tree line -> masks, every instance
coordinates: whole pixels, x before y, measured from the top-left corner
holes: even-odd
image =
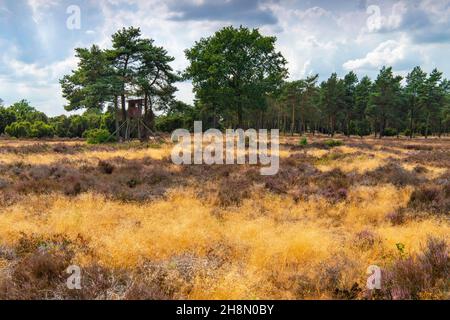
[[[140,28],[123,28],[111,36],[112,46],[108,49],[102,49],[96,45],[76,49],[76,56],[79,60],[77,68],[60,80],[63,96],[69,102],[65,107],[66,111],[85,110],[83,114],[49,118],[29,105],[27,101],[23,100],[9,107],[0,106],[0,132],[15,136],[42,137],[46,136],[81,137],[89,130],[100,129],[110,134],[115,133],[115,138],[146,138],[154,131],[171,131],[177,128],[192,128],[194,120],[202,120],[205,128],[279,128],[284,134],[322,133],[332,135],[336,133],[364,136],[373,134],[377,137],[406,135],[410,137],[448,134],[450,130],[450,83],[437,68],[427,73],[417,66],[404,77],[394,74],[392,67],[383,66],[374,80],[366,76],[359,79],[352,70],[341,78],[334,72],[326,81],[319,82],[319,74],[310,75],[304,79],[288,81],[287,60],[275,48],[276,38],[260,34],[259,30],[242,27],[236,28],[230,26],[222,29],[209,37],[201,39],[184,52],[189,64],[185,71],[175,72],[169,64],[174,60],[163,47],[156,46],[152,39],[142,38]],[[126,105],[127,100],[139,98],[143,103],[142,119],[145,129],[136,131]],[[177,81],[191,81],[195,97],[193,106],[174,99]]]
[[[190,49],[186,50],[186,56],[190,64],[183,75],[192,81],[196,98],[193,110],[175,110],[170,116],[179,121],[185,117],[199,117],[211,127],[230,127],[277,128],[286,133],[321,132],[332,136],[337,132],[349,135],[365,136],[372,134],[379,137],[403,134],[412,137],[418,133],[427,137],[431,134],[441,135],[450,131],[450,82],[443,78],[443,73],[435,69],[428,74],[419,67],[415,67],[405,78],[394,74],[392,67],[382,67],[374,81],[366,76],[359,79],[353,70],[340,79],[335,72],[326,80],[319,83],[319,75],[310,75],[306,79],[287,81],[286,61],[281,54],[275,50],[275,38],[262,36],[256,29],[226,27],[210,37],[201,39]]]
[[[450,118],[450,82],[442,77],[442,72],[435,69],[429,74],[425,73],[420,67],[416,67],[404,78],[393,73],[392,67],[383,67],[373,82],[367,75],[359,79],[352,70],[341,79],[334,73],[326,80],[318,84],[318,75],[309,76],[304,80],[283,83],[279,96],[269,102],[267,110],[262,112],[262,117],[268,117],[266,125],[280,128],[285,132],[320,132],[332,135],[338,132],[348,135],[354,135],[365,136],[371,134],[379,137],[404,135],[412,137],[418,133],[427,137],[431,134],[441,135],[449,132]]]
[[[53,137],[80,138],[85,137],[90,131],[99,129],[110,133],[114,128],[114,114],[110,111],[103,112],[94,109],[85,111],[83,114],[77,114],[68,116],[62,115],[54,117],[50,117],[32,107],[27,100],[22,100],[13,104],[6,108],[0,98],[0,134],[6,134],[13,137],[22,138],[49,138]]]

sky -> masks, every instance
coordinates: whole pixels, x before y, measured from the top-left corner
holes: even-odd
[[[64,113],[65,100],[61,95],[59,80],[78,66],[73,49],[97,44],[104,48],[110,47],[111,34],[123,27],[132,26],[141,28],[143,37],[152,38],[157,45],[164,46],[175,59],[171,66],[176,70],[182,71],[188,64],[183,52],[201,38],[210,36],[222,27],[230,25],[258,28],[263,35],[277,36],[276,48],[287,58],[290,79],[299,79],[318,72],[321,80],[325,80],[333,71],[342,77],[352,69],[359,77],[366,75],[374,79],[382,65],[391,65],[396,73],[404,76],[417,64],[429,73],[434,67],[442,71],[445,77],[450,78],[450,0],[315,0],[141,0],[0,0],[0,97],[7,106],[22,99],[27,99],[35,108],[52,116]],[[188,103],[193,101],[192,85],[188,82],[177,83],[177,98]]]

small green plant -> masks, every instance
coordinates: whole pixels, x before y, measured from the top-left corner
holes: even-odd
[[[343,141],[339,140],[337,140],[329,139],[331,140],[327,140],[323,143],[327,146],[331,148],[340,146],[344,145]]]
[[[90,144],[99,144],[108,142],[112,141],[112,137],[110,137],[110,133],[108,130],[104,129],[92,129],[84,132],[83,136],[87,139],[87,143]]]
[[[151,143],[148,143],[147,146],[148,148],[155,149],[159,149],[161,148],[161,144],[160,143],[156,143],[155,142]]]
[[[401,257],[403,257],[405,254],[405,244],[401,243],[396,243],[397,250],[399,251]]]
[[[338,160],[340,160],[347,157],[347,155],[343,153],[338,153],[330,151],[331,152],[321,157],[315,161],[315,164],[318,165],[328,165],[332,162]]]
[[[392,137],[397,135],[397,130],[393,128],[386,128],[384,131],[383,135],[388,137]]]
[[[307,138],[305,137],[304,137],[299,141],[299,145],[304,147],[305,146],[309,145],[308,144]]]
[[[402,132],[402,136],[403,135],[407,137],[409,137],[411,135],[411,131],[408,127],[408,129],[406,129]]]
[[[128,180],[127,182],[127,186],[130,188],[135,188],[138,184],[139,182],[135,179],[131,178],[133,179]]]

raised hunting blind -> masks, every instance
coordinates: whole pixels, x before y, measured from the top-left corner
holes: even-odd
[[[131,119],[137,119],[141,118],[143,114],[142,114],[144,103],[144,99],[131,99],[127,101],[128,103],[128,110],[127,108],[128,117]]]
[[[116,124],[116,130],[113,134],[121,141],[135,139],[145,140],[151,137],[156,137],[156,133],[151,129],[153,117],[148,115],[149,110],[146,110],[145,103],[145,99],[136,98],[126,100],[126,106],[125,113],[122,109],[117,109],[116,114],[117,123]]]

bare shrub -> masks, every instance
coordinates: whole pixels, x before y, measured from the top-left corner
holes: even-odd
[[[81,289],[74,290],[68,289],[65,285],[63,286],[60,294],[62,299],[63,298],[86,300],[99,299],[122,299],[131,284],[131,279],[124,271],[106,268],[96,264],[88,266],[82,268]]]
[[[23,236],[10,254],[13,262],[7,276],[0,281],[0,299],[85,299],[102,299],[121,298],[130,284],[129,278],[123,272],[94,265],[83,267],[81,275],[81,290],[70,290],[66,284],[68,276],[66,271],[68,266],[72,264],[75,251],[89,254],[89,249],[85,240],[79,237],[73,241],[69,241],[61,235],[57,235],[51,238],[46,238],[31,236]]]
[[[59,284],[65,280],[65,270],[69,264],[70,256],[64,254],[38,250],[27,255],[23,258],[15,265],[10,277],[5,278],[0,283],[0,299],[27,299],[47,299],[54,298]]]
[[[63,143],[57,143],[52,146],[52,151],[56,153],[67,154],[75,154],[75,153],[83,151],[83,145],[81,144],[70,145]]]
[[[153,185],[162,182],[171,178],[171,173],[166,170],[166,169],[159,166],[153,166],[149,169],[143,169],[141,172],[141,176],[143,181],[148,184]]]
[[[362,290],[359,287],[358,283],[354,282],[353,283],[349,283],[344,279],[343,275],[345,270],[352,267],[352,262],[345,257],[341,258],[324,262],[319,266],[320,277],[319,286],[320,290],[327,292],[335,299],[357,299]]]
[[[372,248],[379,240],[377,236],[374,232],[371,231],[367,229],[357,233],[355,236],[355,245],[361,249],[364,250],[368,250]]]
[[[269,176],[265,178],[265,187],[271,191],[275,193],[281,194],[286,193],[291,189],[293,185],[295,185],[298,179],[298,172],[295,168],[290,167],[286,168],[281,168],[278,173],[278,174],[273,176]]]
[[[75,196],[79,194],[83,191],[82,182],[80,178],[76,176],[69,176],[64,179],[65,183],[63,185],[63,190],[65,195],[71,196]]]
[[[190,283],[193,279],[186,281],[183,277],[179,269],[179,264],[176,257],[169,260],[158,262],[146,262],[139,266],[133,278],[133,283],[129,288],[125,295],[125,299],[132,300],[138,300],[147,299],[149,300],[160,299],[164,300],[169,299],[185,298],[185,290],[192,286]],[[195,258],[192,257],[190,264],[195,263]]]
[[[114,170],[115,167],[109,162],[108,161],[100,160],[98,163],[98,167],[102,173],[107,174],[112,174]]]
[[[125,294],[124,299],[127,300],[169,300],[173,298],[163,291],[157,285],[139,282],[134,282]]]
[[[438,167],[449,168],[450,166],[450,161],[449,152],[446,150],[434,150],[432,151],[418,151],[412,152],[408,156],[404,161],[415,163],[419,163],[423,165],[430,165]]]
[[[17,161],[12,163],[7,166],[8,171],[12,173],[17,176],[21,176],[24,171],[28,168],[32,167],[31,166],[26,164],[22,161]]]
[[[303,161],[308,158],[301,157],[289,157],[287,161],[292,161],[289,166],[281,166],[279,172],[273,176],[267,176],[262,178],[265,184],[265,187],[272,192],[280,194],[292,194],[295,200],[308,195],[309,185],[314,177],[321,172],[309,163]]]
[[[48,166],[40,165],[36,165],[38,166],[33,166],[28,170],[28,174],[31,179],[40,180],[46,179],[47,178],[51,175],[51,171],[49,167]]]
[[[399,209],[390,213],[386,216],[386,219],[394,226],[403,224],[406,220],[405,210],[402,208]]]
[[[428,239],[427,245],[423,253],[419,258],[422,264],[430,271],[430,275],[432,283],[435,284],[437,280],[442,279],[448,279],[449,275],[450,267],[450,262],[448,254],[448,248],[447,243],[443,240],[432,237]]]
[[[200,256],[190,253],[185,253],[173,256],[165,262],[154,265],[151,275],[146,277],[146,281],[157,285],[160,290],[170,297],[177,299],[184,299],[194,287],[195,283],[199,278],[210,277],[218,270],[222,270],[223,265],[230,263],[230,259],[231,247],[224,243],[220,242],[211,246],[208,250],[205,256]]]
[[[16,254],[13,248],[8,247],[6,246],[0,245],[0,259],[10,260],[14,260],[16,258]]]
[[[374,170],[367,173],[366,177],[370,178],[375,184],[380,182],[385,183],[389,183],[393,184],[397,186],[414,185],[420,183],[422,180],[413,172],[406,170],[402,167],[394,162],[390,162],[384,166],[378,168]]]
[[[46,194],[50,193],[54,190],[59,190],[58,185],[55,181],[47,179],[39,180],[32,179],[30,180],[20,181],[16,183],[13,187],[15,191],[24,194],[33,194],[31,193],[40,194]]]
[[[219,206],[225,207],[234,205],[239,206],[242,202],[242,201],[250,196],[250,192],[251,182],[243,178],[237,178],[233,179],[231,178],[225,178],[220,183],[216,201]]]
[[[408,207],[417,210],[421,210],[430,211],[435,213],[450,214],[450,184],[445,184],[440,186],[433,186],[427,185],[416,188],[411,195],[408,203]]]
[[[321,196],[325,197],[332,202],[336,202],[347,199],[348,193],[348,189],[351,185],[353,181],[351,177],[343,172],[339,169],[334,169],[330,171],[322,173],[315,178],[315,182],[319,188],[318,192]]]
[[[419,174],[424,174],[429,172],[429,170],[425,167],[420,165],[413,167],[413,172]]]
[[[9,182],[7,180],[0,178],[0,190],[3,189],[7,188],[9,186]]]
[[[48,147],[51,145],[44,143],[32,143],[34,144],[15,146],[2,146],[1,150],[0,152],[5,153],[24,154],[28,154],[43,153],[48,152],[50,148]]]
[[[383,272],[382,294],[388,299],[402,300],[407,299],[419,299],[423,296],[427,296],[446,292],[445,288],[448,284],[450,261],[448,255],[448,246],[445,240],[441,240],[436,238],[429,238],[423,252],[397,261],[389,268]]]
[[[416,144],[408,144],[410,145],[406,145],[402,148],[404,148],[408,150],[415,150],[430,151],[434,150],[434,147],[430,145]]]

